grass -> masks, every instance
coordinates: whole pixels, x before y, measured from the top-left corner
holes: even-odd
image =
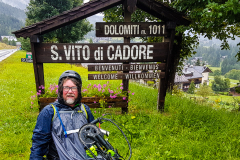
[[[2,43],[0,41],[0,50],[3,49],[16,49],[16,46],[6,45],[8,44]]]
[[[230,87],[233,87],[237,85],[238,82],[239,84],[239,80],[230,79]],[[221,72],[221,67],[214,67],[208,66],[211,70],[213,72],[216,70],[220,70]],[[214,80],[214,76],[209,76],[210,85],[209,83],[210,87],[211,85],[211,80],[212,82]],[[223,77],[222,75],[221,78],[225,79],[224,75]]]
[[[165,112],[162,114],[156,111],[157,101],[157,90],[148,87],[144,87],[134,83],[130,83],[129,89],[136,94],[130,96],[131,100],[129,104],[130,113],[125,115],[112,114],[112,118],[117,122],[124,131],[131,142],[133,152],[131,160],[141,160],[150,159],[148,160],[183,159],[191,160],[194,159],[201,160],[208,159],[235,160],[240,159],[239,141],[240,133],[240,118],[238,112],[229,112],[224,109],[217,109],[205,104],[201,105],[187,98],[174,96],[167,94],[165,105]],[[35,90],[35,86],[34,73],[32,63],[26,63],[20,62],[20,58],[25,57],[26,52],[18,51],[0,63],[0,93],[1,97],[0,102],[0,134],[1,138],[0,145],[0,155],[1,159],[12,160],[29,159],[32,133],[37,119],[38,111],[37,107],[31,108],[31,102],[30,97],[33,93],[30,92]],[[68,64],[44,64],[45,82],[47,88],[50,84],[57,83],[59,77],[63,71],[71,69],[79,72],[82,77],[84,86],[89,83],[96,84],[100,83],[102,84],[107,81],[87,81],[87,70],[83,68]],[[111,124],[103,123],[102,128],[110,131],[109,141],[113,146],[117,147],[122,154],[128,151],[124,140],[116,129]],[[94,116],[98,117],[111,109],[92,109]],[[112,85],[118,86],[122,81],[109,81]]]
[[[230,79],[230,87],[233,87],[237,85],[238,82],[239,84],[239,80]],[[211,87],[211,82],[214,81],[214,76],[209,76],[209,84]],[[226,78],[223,76],[219,76],[224,79]]]
[[[214,67],[208,66],[209,69],[213,72],[216,70],[220,70],[221,72],[221,67]]]

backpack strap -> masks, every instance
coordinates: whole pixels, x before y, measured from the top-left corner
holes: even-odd
[[[88,115],[84,105],[82,103],[80,107],[81,110],[80,113],[81,111],[86,118],[87,119],[88,119]],[[57,111],[56,107],[52,104],[51,104],[54,111],[54,114],[52,118],[52,121],[57,117],[57,113],[56,115]],[[64,113],[68,112],[72,112],[73,111],[59,111],[59,113],[63,113],[64,112]]]
[[[80,109],[81,107],[81,110],[85,116],[86,118],[87,119],[88,119],[88,115],[84,105],[83,104],[82,102]]]
[[[64,132],[65,138],[67,138],[67,133],[62,121],[59,113],[57,109],[57,108],[54,107],[52,103],[52,107],[56,109],[53,111],[56,111],[59,118],[61,124]]]
[[[54,111],[54,114],[52,118],[52,122],[56,117],[56,109],[52,103],[52,107]]]

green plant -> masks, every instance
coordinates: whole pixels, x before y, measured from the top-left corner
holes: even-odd
[[[240,87],[236,87],[235,90],[237,93],[240,93]]]
[[[85,89],[83,86],[82,91],[82,97],[101,97],[100,101],[99,99],[100,106],[101,108],[105,108],[107,104],[105,97],[109,97],[115,99],[113,98],[119,97],[123,97],[123,100],[125,100],[127,96],[127,94],[131,94],[134,95],[134,92],[128,91],[122,91],[123,88],[122,83],[116,88],[114,89],[109,83],[109,81],[107,81],[107,83],[102,85],[100,84],[93,84],[95,85],[89,84]],[[57,97],[58,95],[58,85],[54,84],[51,84],[49,88],[47,89],[46,90],[44,86],[39,86],[39,89],[37,93],[31,96],[31,107],[32,109],[35,104],[37,107],[37,104],[40,98],[45,97],[45,98],[50,97]],[[130,97],[128,100],[129,103],[130,99]],[[95,100],[94,103],[96,103]],[[44,91],[45,89],[45,93]]]
[[[197,89],[196,94],[201,96],[204,97],[204,98],[213,94],[213,92],[210,86],[209,86],[205,84],[200,84],[200,87]]]
[[[238,104],[240,104],[240,97],[232,97],[234,102]]]
[[[190,86],[188,89],[187,93],[194,94],[195,89],[195,85],[194,81],[191,81]]]
[[[174,85],[172,90],[172,94],[175,95],[180,96],[178,97],[182,97],[184,94],[182,90],[180,89],[179,88],[177,85]]]
[[[139,85],[138,83],[129,82],[129,90],[135,93],[128,96],[133,100],[129,104],[130,112],[132,107],[134,111],[127,114],[121,114],[113,112],[108,118],[113,119],[125,133],[131,144],[132,150],[132,156],[131,160],[156,160],[161,159],[166,160],[170,159],[203,160],[208,160],[217,159],[221,160],[230,159],[239,159],[240,152],[239,148],[240,142],[239,143],[240,132],[239,128],[240,120],[239,112],[229,112],[228,110],[219,108],[213,108],[211,104],[207,103],[198,103],[187,98],[174,95],[167,94],[165,100],[165,113],[160,113],[156,110],[158,90]],[[1,138],[0,145],[0,151],[1,159],[8,160],[22,160],[29,159],[32,135],[36,122],[37,117],[39,113],[39,109],[33,106],[32,110],[29,97],[34,93],[30,93],[35,89],[34,71],[31,63],[21,63],[19,59],[25,56],[27,52],[19,51],[0,63],[0,116],[0,134]],[[75,70],[83,77],[83,85],[87,83],[87,69],[68,64],[60,63],[62,64],[44,64],[45,84],[53,84],[57,82],[59,75],[66,70]],[[126,155],[128,151],[124,140],[116,127],[108,123],[102,123],[101,128],[110,132],[109,139],[110,143],[119,150],[125,159]],[[222,96],[208,96],[213,101],[219,98],[222,102],[225,101],[232,102],[232,97]],[[102,116],[104,108],[95,109],[90,108],[95,118]],[[112,87],[117,88],[121,82],[119,81],[110,81]],[[103,81],[90,81],[95,84],[102,83],[108,83]],[[115,108],[110,109],[115,111]]]
[[[153,86],[154,85],[154,81],[147,81],[148,86]]]
[[[43,93],[43,92],[45,88],[43,85],[39,86],[39,89],[37,93],[31,96],[31,107],[32,109],[35,104],[37,106],[39,99],[43,97],[57,97],[58,91],[58,85],[54,84],[51,84],[49,88],[45,90],[45,93]],[[33,93],[32,90],[31,93]]]
[[[126,96],[127,94],[127,92],[122,92],[123,87],[122,84],[123,86],[122,82],[119,86],[115,88],[109,84],[109,81],[107,81],[107,83],[102,85],[100,84],[93,84],[93,86],[90,82],[86,88],[82,88],[82,96],[85,97],[91,97],[95,96],[96,97],[102,97],[106,96],[107,97],[116,98],[118,96]]]

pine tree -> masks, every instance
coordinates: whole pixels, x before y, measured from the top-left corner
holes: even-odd
[[[201,66],[200,61],[200,59],[198,58],[196,63],[195,66]]]
[[[90,37],[89,43],[93,43],[92,37],[91,39]]]
[[[191,83],[188,89],[187,93],[192,94],[194,94],[195,89],[195,85],[194,81],[191,81]]]
[[[63,12],[71,9],[82,4],[82,0],[31,0],[28,7],[27,8],[26,13],[27,17],[26,22],[26,26],[39,22],[43,20],[60,14]],[[84,35],[85,35],[90,31],[92,30],[92,26],[88,20],[84,19],[80,21],[79,21],[50,32],[44,35],[44,41],[46,42],[71,43],[73,43],[84,39]]]

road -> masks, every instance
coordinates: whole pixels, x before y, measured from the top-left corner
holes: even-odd
[[[11,55],[18,50],[16,49],[2,49],[4,50],[0,50],[0,62],[5,59]]]

